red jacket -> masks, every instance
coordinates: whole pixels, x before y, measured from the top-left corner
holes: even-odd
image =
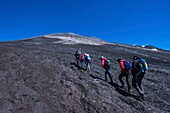
[[[105,60],[106,62],[107,58],[102,58],[101,63],[103,68],[106,69],[107,69],[106,65],[105,64]]]
[[[83,62],[84,60],[84,54],[81,54],[79,58],[80,62]]]
[[[125,67],[124,60],[120,60],[119,65],[120,63],[121,72],[129,72],[129,70],[126,70]]]

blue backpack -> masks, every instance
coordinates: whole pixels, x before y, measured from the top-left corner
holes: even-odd
[[[87,56],[87,58],[90,62],[91,61],[91,57],[89,56]]]
[[[110,63],[110,60],[105,60],[105,61],[104,65],[108,67],[109,69],[111,65]]]
[[[87,54],[85,56],[85,61],[91,61],[91,57]]]
[[[125,60],[124,63],[125,69],[127,70],[131,70],[132,65],[131,64],[130,62]]]
[[[140,63],[142,64],[143,69],[145,73],[148,71],[148,65],[146,60],[141,58],[139,62]]]

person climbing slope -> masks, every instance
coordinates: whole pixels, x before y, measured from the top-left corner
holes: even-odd
[[[84,61],[85,57],[84,59],[84,54],[81,54],[79,58],[79,60],[81,64],[81,68],[84,69]]]
[[[86,70],[90,71],[90,66],[91,58],[89,54],[85,53],[84,54],[84,62],[86,66]]]
[[[75,52],[76,62],[77,67],[79,67],[79,58],[81,54],[81,48],[80,48]]]
[[[113,84],[113,82],[110,72],[110,60],[109,60],[106,58],[102,56],[100,58],[102,66],[105,70],[105,81],[107,81],[107,75],[108,75],[112,84]]]
[[[146,74],[148,70],[148,65],[145,59],[137,57],[138,56],[134,56],[133,59],[132,67],[132,71],[131,72],[133,76],[132,79],[132,86],[136,89],[139,94],[139,99],[145,100],[144,90],[142,85],[142,81],[144,77],[145,73]]]
[[[130,92],[130,87],[129,80],[129,76],[131,68],[131,63],[126,60],[121,59],[117,59],[118,62],[120,66],[121,70],[121,74],[118,76],[119,80],[120,81],[122,86],[120,87],[122,88],[126,87],[124,85],[124,83],[122,79],[124,76],[126,78],[126,82],[128,87],[128,92]]]

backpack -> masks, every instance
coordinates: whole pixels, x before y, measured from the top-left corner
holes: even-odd
[[[146,60],[142,58],[139,60],[139,63],[141,63],[145,74],[146,72],[147,74],[148,69],[148,65]]]
[[[89,56],[87,56],[87,60],[91,61],[91,57]]]
[[[75,54],[75,56],[77,56],[81,55],[81,51],[79,50],[77,50]]]
[[[84,55],[80,55],[79,59],[82,63],[84,60]]]
[[[132,69],[130,69],[134,72],[137,72],[138,70],[138,66],[137,66],[139,62],[139,60],[133,60],[132,65]]]
[[[90,61],[91,59],[89,55],[90,54],[84,54],[85,58],[85,60],[86,60]]]
[[[125,70],[131,70],[132,65],[131,64],[130,62],[125,60],[124,63]]]
[[[110,60],[105,60],[105,66],[111,67],[109,66],[112,66],[110,64]]]

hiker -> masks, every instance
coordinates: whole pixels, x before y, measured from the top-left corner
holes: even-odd
[[[146,60],[138,57],[136,56],[134,56],[133,59],[132,67],[132,71],[131,72],[133,76],[132,79],[132,86],[136,89],[139,94],[139,99],[145,100],[144,90],[142,85],[142,81],[144,77],[144,76],[147,72],[148,70],[148,66]]]
[[[77,67],[79,66],[79,58],[81,54],[81,48],[79,48],[76,52],[75,54],[76,60],[77,65],[76,63]]]
[[[100,57],[102,58],[100,58],[102,66],[105,70],[105,81],[107,81],[107,74],[110,78],[110,80],[113,85],[113,81],[110,73],[110,60],[109,60],[106,58],[102,56]]]
[[[84,54],[81,54],[79,58],[79,60],[81,64],[81,68],[84,69]]]
[[[129,76],[131,68],[131,63],[125,60],[121,59],[117,59],[117,60],[119,64],[121,69],[121,73],[118,77],[121,84],[122,85],[121,88],[122,88],[126,87],[124,85],[124,81],[123,83],[122,77],[125,77],[126,78],[126,82],[128,87],[128,91],[130,94],[130,87],[129,80]]]
[[[86,66],[86,70],[90,71],[90,64],[91,58],[89,54],[85,53],[84,54],[84,62]]]

